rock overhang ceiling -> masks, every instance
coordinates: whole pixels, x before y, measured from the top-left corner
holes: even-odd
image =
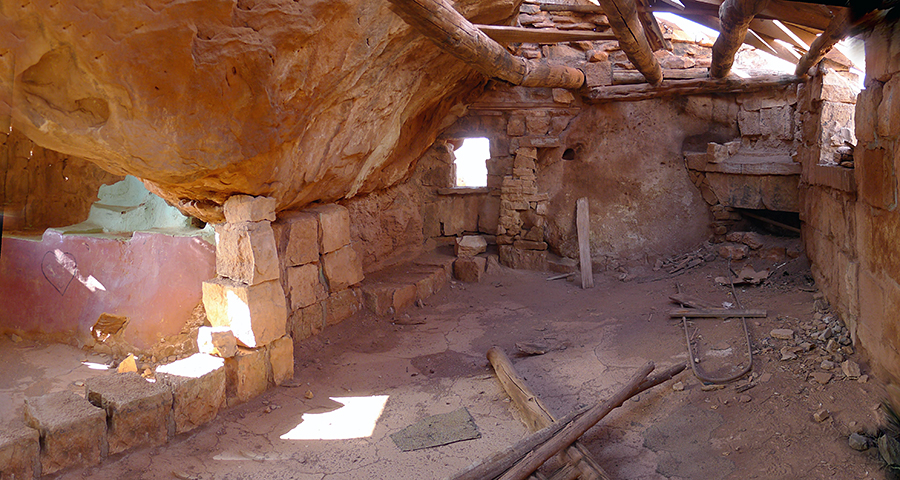
[[[1,91],[11,91],[12,125],[43,147],[86,158],[114,173],[135,175],[145,180],[149,188],[183,211],[207,221],[221,221],[221,203],[232,193],[275,196],[280,210],[316,201],[332,201],[394,185],[407,177],[416,158],[432,143],[440,127],[453,119],[454,107],[483,86],[486,79],[421,36],[390,10],[387,2],[292,0],[236,1],[211,0],[116,2],[34,0],[0,5],[9,32],[0,44]],[[487,2],[468,0],[455,5],[465,16],[480,23],[508,23],[518,11],[518,2],[507,0]]]

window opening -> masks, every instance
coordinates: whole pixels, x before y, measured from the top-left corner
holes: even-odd
[[[469,138],[463,139],[462,145],[455,150],[455,187],[483,187],[487,186],[487,169],[486,162],[490,157],[490,144],[488,138]]]

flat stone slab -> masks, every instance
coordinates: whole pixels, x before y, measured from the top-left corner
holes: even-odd
[[[104,409],[107,415],[109,453],[114,454],[139,445],[158,445],[166,443],[169,433],[175,434],[172,414],[172,392],[165,384],[149,382],[136,373],[122,373],[98,376],[85,380],[86,397],[94,406]]]
[[[224,359],[199,353],[157,368],[156,373],[158,381],[170,388],[173,395],[173,409],[175,429],[176,434],[189,431],[214,419],[225,402],[225,374]]]
[[[25,420],[28,425],[38,430],[40,434],[41,450],[40,457],[42,474],[46,475],[68,467],[92,465],[98,463],[107,453],[107,428],[105,411],[92,405],[89,401],[72,392],[57,392],[42,396],[25,398]]]
[[[40,436],[38,430],[17,422],[14,426],[0,427],[0,479],[28,479],[40,477]]]
[[[400,431],[390,435],[391,438],[401,451],[410,451],[449,444],[465,440],[480,438],[481,436],[473,419],[465,407],[449,413],[429,416],[407,427]]]

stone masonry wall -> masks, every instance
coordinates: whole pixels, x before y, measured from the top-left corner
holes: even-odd
[[[850,329],[855,345],[867,354],[875,370],[886,375],[896,386],[900,379],[900,324],[896,316],[900,301],[900,214],[897,210],[897,170],[900,165],[900,22],[880,24],[866,35],[866,72],[865,89],[859,94],[855,112],[856,135],[858,142],[854,151],[854,169],[821,165],[822,155],[807,151],[804,158],[803,209],[803,235],[808,254],[813,264],[813,274],[829,300],[838,308]],[[807,138],[812,137],[822,145],[830,143],[824,136],[810,128]],[[841,92],[834,96],[822,87],[822,97],[828,101],[841,103]]]

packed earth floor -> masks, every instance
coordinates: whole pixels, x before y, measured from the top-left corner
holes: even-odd
[[[736,303],[730,287],[715,282],[730,266],[719,258],[670,279],[661,271],[622,280],[610,275],[595,274],[595,288],[583,290],[578,281],[546,280],[551,274],[500,268],[478,284],[455,282],[425,303],[387,319],[364,312],[297,345],[294,380],[246,403],[222,412],[214,421],[163,446],[133,450],[109,458],[98,466],[64,471],[55,478],[164,479],[440,479],[516,442],[529,433],[484,356],[491,346],[502,347],[534,392],[558,416],[612,396],[640,366],[652,360],[659,370],[689,360],[681,318],[668,318],[677,284],[687,293],[715,304]],[[754,354],[751,374],[720,389],[705,388],[689,369],[672,380],[629,400],[580,439],[610,476],[617,479],[882,478],[886,475],[875,448],[857,452],[848,446],[849,433],[876,431],[885,388],[851,347],[829,353],[818,337],[827,328],[840,337],[840,325],[816,292],[804,256],[782,264],[754,265],[773,269],[767,283],[736,288],[740,306],[767,310],[767,317],[746,319]],[[687,323],[701,367],[722,372],[748,360],[741,320],[697,320]],[[430,415],[448,413],[465,407],[474,419],[481,438],[402,453],[389,436]],[[860,363],[864,377],[854,380],[842,374],[841,358]],[[37,376],[52,357],[19,355]],[[26,339],[3,350],[41,351]],[[792,329],[791,340],[773,338],[773,329]],[[364,404],[384,407],[366,415]],[[544,354],[524,355],[538,345]]]

